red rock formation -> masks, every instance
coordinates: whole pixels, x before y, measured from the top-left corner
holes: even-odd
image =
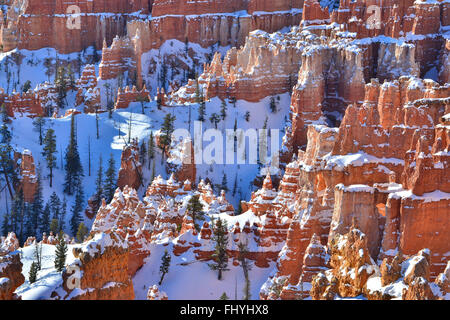
[[[339,235],[332,240],[330,244],[330,264],[331,268],[329,273],[331,274],[333,279],[328,286],[335,286],[337,293],[342,297],[355,297],[363,293],[368,279],[375,271],[376,266],[370,256],[367,246],[367,239],[365,235],[353,227],[345,236]],[[314,288],[314,279],[311,291],[311,296],[317,299],[317,288]],[[323,296],[327,289],[320,295]]]
[[[125,33],[125,25],[127,21],[135,19],[135,15],[128,15],[140,10],[143,14],[149,14],[151,2],[138,0],[131,2],[124,0],[104,1],[77,1],[74,8],[72,1],[60,0],[49,3],[43,3],[37,0],[32,0],[25,2],[18,0],[13,0],[5,21],[2,21],[2,29],[0,41],[4,51],[9,51],[15,48],[21,49],[36,50],[46,47],[52,47],[63,53],[77,52],[93,45],[100,49],[104,39],[110,43],[114,37]],[[72,15],[82,13],[79,18]]]
[[[0,250],[0,300],[14,300],[21,299],[13,292],[25,282],[25,278],[22,274],[22,264],[19,253],[8,254],[7,252]]]
[[[21,153],[15,152],[15,161],[19,169],[20,182],[16,189],[21,189],[23,192],[25,202],[29,202],[30,203],[34,201],[34,196],[36,191],[37,185],[37,179],[36,170],[34,162],[34,158],[29,150],[25,150]]]
[[[14,117],[17,115],[22,116],[35,117],[44,115],[44,111],[41,102],[39,94],[30,90],[26,93],[18,93],[14,92],[10,95],[5,94],[3,88],[0,88],[0,104],[5,104],[7,112],[10,117]]]
[[[143,261],[150,253],[149,245],[152,228],[152,224],[154,220],[145,210],[145,206],[139,199],[135,190],[125,186],[122,191],[118,188],[109,206],[103,202],[97,213],[96,218],[91,229],[91,233],[96,234],[107,232],[113,229],[121,237],[127,241],[129,253],[127,259],[128,266],[127,268],[129,275],[134,275],[139,268],[143,265]]]
[[[144,84],[143,90],[138,91],[135,86],[130,90],[128,86],[122,91],[121,87],[118,90],[117,98],[115,106],[114,106],[116,110],[119,109],[124,109],[128,108],[129,104],[133,102],[147,102],[151,101],[150,95]]]
[[[174,174],[177,181],[183,181],[196,182],[196,171],[195,156],[193,144],[190,138],[183,139],[181,138],[178,142],[173,140],[169,153],[169,157],[167,160],[167,170],[169,174]]]
[[[120,188],[124,188],[126,185],[134,189],[138,189],[142,184],[142,165],[139,161],[139,148],[138,143],[135,139],[130,145],[124,147],[121,158],[121,165],[118,178],[117,185]]]
[[[134,299],[134,293],[132,280],[128,272],[128,247],[120,235],[111,232],[109,233],[99,233],[95,235],[89,240],[80,246],[73,249],[74,257],[78,259],[73,263],[68,265],[63,273],[63,289],[68,293],[61,299],[80,300],[129,300]]]
[[[223,100],[231,98],[240,99],[253,102],[257,102],[266,97],[289,92],[296,80],[300,61],[302,47],[297,46],[296,40],[300,40],[300,36],[296,33],[276,34],[282,39],[278,42],[274,42],[268,33],[260,31],[253,31],[249,36],[241,49],[231,48],[222,62],[220,53],[216,53],[211,63],[204,66],[204,71],[198,80],[200,87],[204,89],[204,95],[207,100],[217,96]],[[177,103],[195,103],[197,98],[196,91],[196,84],[193,80],[173,94],[171,98]]]
[[[317,0],[305,0],[303,9],[302,18],[302,26],[327,24],[330,20],[330,16],[327,8],[322,8]]]
[[[136,64],[138,60],[135,55],[134,43],[127,37],[115,37],[110,47],[107,47],[106,42],[103,42],[102,59],[99,68],[99,79],[106,80],[117,78],[118,75],[128,72],[129,77],[133,79],[133,74],[137,76],[137,68]]]

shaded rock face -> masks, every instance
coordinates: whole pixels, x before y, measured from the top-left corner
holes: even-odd
[[[14,293],[15,290],[25,282],[25,278],[22,274],[22,266],[19,253],[13,253],[9,254],[6,252],[0,250],[0,300],[14,300],[19,299]]]
[[[63,289],[68,293],[63,297],[59,297],[64,299],[83,300],[130,300],[134,299],[134,293],[132,280],[128,273],[128,249],[126,244],[120,235],[111,232],[107,234],[103,233],[96,234],[80,246],[73,249],[73,254],[76,259],[74,263],[66,267],[63,273]]]
[[[142,184],[142,165],[139,161],[139,146],[137,141],[133,141],[130,145],[125,146],[122,152],[121,161],[121,165],[118,178],[117,185],[120,188],[124,188],[126,185],[134,189],[138,189]]]

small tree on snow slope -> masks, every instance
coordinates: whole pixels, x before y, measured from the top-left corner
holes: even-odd
[[[159,283],[159,285],[161,285],[163,281],[165,276],[168,272],[170,267],[171,260],[171,256],[166,249],[163,256],[162,255],[160,270],[161,277]]]
[[[228,238],[227,233],[228,233],[226,221],[219,218],[217,221],[212,221],[213,230],[213,234],[212,239],[215,243],[215,248],[214,252],[212,256],[214,262],[208,265],[212,271],[213,270],[218,271],[218,280],[222,280],[222,276],[224,271],[228,271],[228,255],[226,251],[228,242]]]

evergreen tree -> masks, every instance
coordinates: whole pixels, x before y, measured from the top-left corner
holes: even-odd
[[[245,119],[247,123],[248,122],[250,121],[250,113],[248,110],[245,115]]]
[[[83,222],[82,221],[79,225],[78,230],[76,236],[77,241],[80,243],[82,243],[85,239],[89,232],[87,228]]]
[[[222,280],[223,274],[224,271],[228,271],[227,267],[228,265],[228,255],[226,251],[227,246],[228,242],[228,238],[227,233],[228,233],[226,221],[219,218],[217,221],[212,221],[213,233],[212,239],[215,244],[215,248],[214,252],[212,256],[214,262],[207,265],[213,270],[218,271],[218,280]]]
[[[227,116],[227,104],[225,100],[222,100],[220,116],[221,116],[222,120],[225,120]]]
[[[57,90],[57,104],[59,108],[63,109],[66,105],[67,92],[68,86],[66,74],[66,70],[63,66],[59,66],[57,69],[54,84]]]
[[[42,217],[44,202],[43,197],[43,193],[40,175],[39,170],[38,173],[36,186],[36,190],[34,196],[33,202],[31,205],[31,224],[35,235],[37,235],[39,227],[39,222],[41,221]]]
[[[153,161],[152,165],[151,180],[153,183],[153,179],[154,181],[156,175],[155,168],[155,161]]]
[[[206,105],[204,101],[202,101],[199,106],[199,110],[198,113],[199,111],[198,121],[204,122],[205,121],[206,111]]]
[[[42,218],[40,222],[40,229],[41,233],[46,233],[48,234],[50,230],[50,216],[51,212],[50,211],[50,207],[49,203],[46,203],[42,214]]]
[[[37,266],[38,270],[41,270],[42,268],[42,244],[43,243],[39,244],[36,239],[35,244],[34,256]]]
[[[59,219],[59,226],[60,230],[64,231],[65,225],[65,218],[67,211],[67,201],[65,197],[64,197],[61,205],[61,209]]]
[[[61,208],[61,201],[59,197],[57,195],[54,191],[50,197],[50,208],[52,216],[51,215],[52,219],[56,219],[58,222],[60,218]]]
[[[225,172],[222,179],[221,187],[220,185],[222,191],[223,189],[226,193],[227,192],[230,190],[228,189],[227,176]]]
[[[140,146],[139,152],[140,154],[140,162],[141,162],[143,167],[144,167],[146,163],[147,153],[146,144],[144,140],[143,140]]]
[[[13,200],[12,215],[13,219],[12,220],[12,231],[14,231],[18,237],[19,241],[22,242],[24,241],[24,235],[25,213],[25,204],[23,191],[22,187],[15,195]]]
[[[164,117],[164,121],[161,128],[160,145],[162,150],[163,156],[163,158],[167,149],[171,144],[172,134],[174,130],[174,122],[176,118],[175,116],[170,116],[172,115],[168,114]]]
[[[115,162],[112,153],[110,154],[110,158],[108,161],[108,167],[106,173],[105,171],[104,192],[104,196],[106,200],[107,203],[110,203],[114,195],[115,191],[117,188],[116,179]]]
[[[57,159],[55,155],[56,152],[57,154],[56,144],[56,140],[55,133],[53,129],[48,129],[45,136],[44,141],[44,146],[42,154],[45,158],[47,165],[47,167],[49,170],[50,188],[52,188],[53,174],[53,169],[56,168],[56,163]]]
[[[9,214],[7,213],[5,213],[3,217],[2,226],[2,235],[6,237],[9,231],[11,230],[9,218]]]
[[[217,129],[218,125],[219,121],[220,123],[220,118],[218,114],[217,113],[213,113],[210,117],[209,119],[212,125],[213,123],[215,127],[215,129]]]
[[[244,300],[250,300],[251,296],[250,287],[249,272],[251,269],[251,265],[249,261],[247,260],[248,254],[248,248],[246,244],[241,243],[238,245],[239,251],[238,259],[240,263],[243,270],[245,280],[244,291]]]
[[[274,97],[271,97],[270,100],[270,109],[272,113],[276,113],[277,111],[277,105]]]
[[[97,172],[96,185],[96,192],[94,195],[94,204],[95,202],[94,212],[97,212],[100,206],[101,206],[102,200],[104,196],[103,183],[103,172],[102,157],[100,154],[99,163],[99,167]]]
[[[34,130],[39,133],[39,144],[42,145],[43,143],[44,136],[43,135],[44,128],[46,121],[44,117],[40,116],[38,117],[36,117],[33,121]]]
[[[59,229],[60,230],[59,226],[59,222],[58,219],[53,218],[51,221],[50,226],[50,230],[54,235],[58,234]]]
[[[204,217],[203,206],[199,199],[200,199],[200,195],[193,195],[190,199],[187,206],[186,210],[191,216],[193,220],[195,228],[199,232],[200,228],[197,223],[196,220],[204,220]]]
[[[223,293],[219,299],[220,300],[229,300],[229,298],[225,292],[223,292]]]
[[[72,236],[76,234],[78,230],[80,222],[81,222],[82,218],[81,214],[83,209],[84,195],[83,189],[81,185],[76,188],[77,189],[75,197],[75,201],[71,209],[72,214],[70,222],[71,232],[72,230]]]
[[[22,87],[22,91],[23,93],[27,93],[31,88],[31,81],[29,80],[27,80]]]
[[[149,137],[147,152],[148,150],[148,167],[150,170],[150,164],[151,160],[153,160],[155,156],[155,145],[153,131],[150,134],[150,139]]]
[[[0,127],[0,173],[3,177],[5,181],[10,197],[13,198],[14,196],[14,186],[17,185],[18,180],[16,172],[14,168],[14,160],[12,155],[13,149],[11,145],[12,135],[8,128],[8,124],[10,121],[5,105],[3,104],[1,109],[1,113],[2,123]]]
[[[65,159],[66,160],[65,167],[65,173],[64,192],[72,196],[76,190],[76,186],[80,185],[83,174],[83,169],[81,163],[77,145],[77,141],[75,129],[75,118],[73,114],[71,120],[71,124],[70,139],[69,144],[66,150]]]
[[[30,284],[36,282],[37,278],[38,267],[36,262],[33,261],[30,268],[29,275],[29,280]]]
[[[67,246],[64,239],[63,234],[61,231],[58,236],[58,242],[56,246],[55,257],[55,262],[54,260],[55,267],[58,272],[62,272],[64,270],[67,254]]]
[[[161,277],[159,283],[159,285],[161,285],[165,276],[168,272],[170,267],[171,260],[171,256],[166,249],[163,256],[162,256],[160,269],[160,273]]]

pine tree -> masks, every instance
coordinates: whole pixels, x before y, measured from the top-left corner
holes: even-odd
[[[55,220],[59,221],[59,219],[61,211],[61,201],[59,197],[57,195],[54,191],[50,197],[50,208],[52,216],[52,219],[57,219]]]
[[[229,298],[225,292],[223,292],[223,293],[219,299],[220,300],[229,300]]]
[[[139,152],[140,154],[140,159],[139,157],[141,164],[142,162],[142,166],[145,166],[146,162],[147,154],[146,144],[144,140],[143,140],[140,146]]]
[[[242,243],[238,244],[239,252],[238,259],[240,263],[243,270],[245,280],[244,291],[244,300],[250,300],[251,296],[250,287],[249,272],[251,269],[251,265],[249,261],[247,260],[248,254],[248,248],[246,244]]]
[[[37,266],[38,270],[41,270],[42,268],[42,243],[40,244],[36,241],[35,240],[35,245],[34,256]]]
[[[47,203],[44,208],[42,215],[42,218],[40,222],[40,229],[41,233],[46,233],[48,234],[50,230],[50,216],[51,212],[50,211],[50,207],[49,203]]]
[[[147,152],[148,150],[148,167],[150,170],[150,164],[151,160],[153,160],[155,156],[155,145],[153,131],[150,134],[150,139],[149,137]]]
[[[164,254],[161,259],[160,273],[161,277],[159,283],[159,285],[161,285],[165,276],[168,272],[170,267],[171,259],[171,255],[167,252],[169,251],[165,250]]]
[[[12,214],[13,218],[12,229],[18,236],[20,242],[24,241],[24,234],[25,212],[25,204],[23,191],[22,187],[16,194],[13,200]]]
[[[220,185],[221,190],[225,190],[223,191],[227,192],[229,191],[227,180],[227,176],[225,172],[222,179],[221,187]]]
[[[5,105],[3,104],[1,109],[1,113],[2,123],[0,127],[0,173],[4,178],[10,197],[13,198],[14,196],[14,191],[13,187],[17,184],[18,180],[16,172],[14,168],[14,160],[12,155],[13,149],[11,145],[12,135],[8,128],[8,124],[10,121]]]
[[[221,116],[222,120],[225,120],[227,116],[227,104],[225,100],[222,100],[220,116]]]
[[[7,236],[8,232],[9,232],[11,227],[10,228],[9,214],[7,213],[5,213],[3,217],[2,225],[1,230],[2,228],[2,234],[3,236]]]
[[[57,90],[57,103],[58,107],[62,109],[66,106],[66,102],[68,85],[66,74],[66,69],[61,66],[57,68],[56,75],[54,83]]]
[[[44,146],[42,154],[45,158],[47,165],[47,167],[49,170],[50,188],[52,188],[53,174],[53,169],[56,168],[56,163],[57,157],[56,159],[55,153],[57,153],[56,144],[56,140],[55,133],[53,129],[48,129],[45,136],[44,141]]]
[[[154,181],[156,175],[155,168],[155,161],[153,161],[152,165],[151,180],[153,183],[153,179]]]
[[[76,238],[79,243],[82,243],[85,239],[89,232],[87,228],[83,222],[82,221],[79,225],[78,230],[76,234]]]
[[[60,230],[59,226],[59,222],[58,219],[53,218],[51,221],[50,226],[50,231],[54,234],[58,234],[59,229]]]
[[[277,105],[275,100],[274,97],[271,97],[270,100],[270,109],[272,113],[276,113],[277,111]]]
[[[70,225],[73,236],[77,233],[79,226],[79,225],[82,219],[81,213],[83,209],[84,195],[83,189],[81,185],[77,187],[74,204],[71,209],[72,215],[70,222]]]
[[[38,117],[36,117],[33,121],[34,130],[38,132],[39,134],[39,144],[42,145],[44,137],[43,136],[43,132],[46,121],[44,117],[40,116]]]
[[[228,233],[226,221],[219,218],[217,221],[212,221],[213,230],[213,234],[212,239],[215,244],[215,248],[212,258],[214,262],[208,265],[212,271],[213,270],[218,271],[218,280],[222,280],[223,274],[224,271],[228,271],[227,267],[228,265],[228,255],[226,251],[228,242],[228,238],[227,233]]]
[[[248,122],[250,121],[250,113],[248,110],[245,115],[245,119],[247,123]]]
[[[199,231],[200,229],[199,225],[197,224],[196,220],[204,220],[204,217],[203,206],[199,199],[200,199],[200,195],[193,195],[190,199],[187,206],[186,210],[191,216],[193,220],[196,230]]]
[[[22,87],[22,91],[23,93],[27,93],[31,88],[31,81],[29,80],[27,80]]]
[[[65,197],[64,197],[61,205],[61,209],[59,219],[59,226],[60,230],[64,231],[65,225],[65,218],[67,211],[67,201]]]
[[[55,262],[54,260],[55,267],[58,272],[62,272],[64,270],[67,254],[67,246],[64,239],[63,234],[61,231],[58,236],[58,242],[56,246],[55,257]]]
[[[101,206],[102,200],[104,196],[103,183],[103,172],[102,157],[100,154],[99,163],[99,167],[97,172],[96,185],[96,192],[94,195],[94,204],[95,202],[94,212],[97,212],[100,206]]]
[[[36,262],[32,262],[29,273],[29,280],[30,284],[36,282],[37,278],[38,267]]]
[[[109,204],[114,196],[115,191],[117,188],[116,179],[115,162],[112,153],[110,154],[110,158],[108,161],[108,168],[106,172],[105,171],[104,192],[104,196],[106,200],[107,204],[108,202]]]
[[[176,118],[175,116],[170,116],[172,115],[168,114],[164,117],[164,121],[161,128],[160,145],[162,150],[163,156],[163,158],[167,149],[171,144],[172,134],[174,130],[174,122]]]
[[[35,235],[38,235],[37,234],[39,227],[39,222],[40,222],[42,218],[43,208],[44,205],[42,184],[41,183],[40,173],[38,170],[38,173],[36,185],[36,190],[34,196],[33,202],[31,205],[31,224]]]
[[[80,185],[83,174],[83,169],[81,163],[77,145],[77,141],[75,129],[75,118],[73,114],[71,120],[71,124],[70,139],[69,144],[66,150],[65,159],[66,160],[65,167],[65,173],[64,192],[72,196],[76,190],[76,186]]]
[[[216,130],[218,126],[219,121],[220,123],[220,118],[218,114],[217,113],[213,113],[213,115],[212,113],[209,119],[212,125],[213,123],[215,127]]]

